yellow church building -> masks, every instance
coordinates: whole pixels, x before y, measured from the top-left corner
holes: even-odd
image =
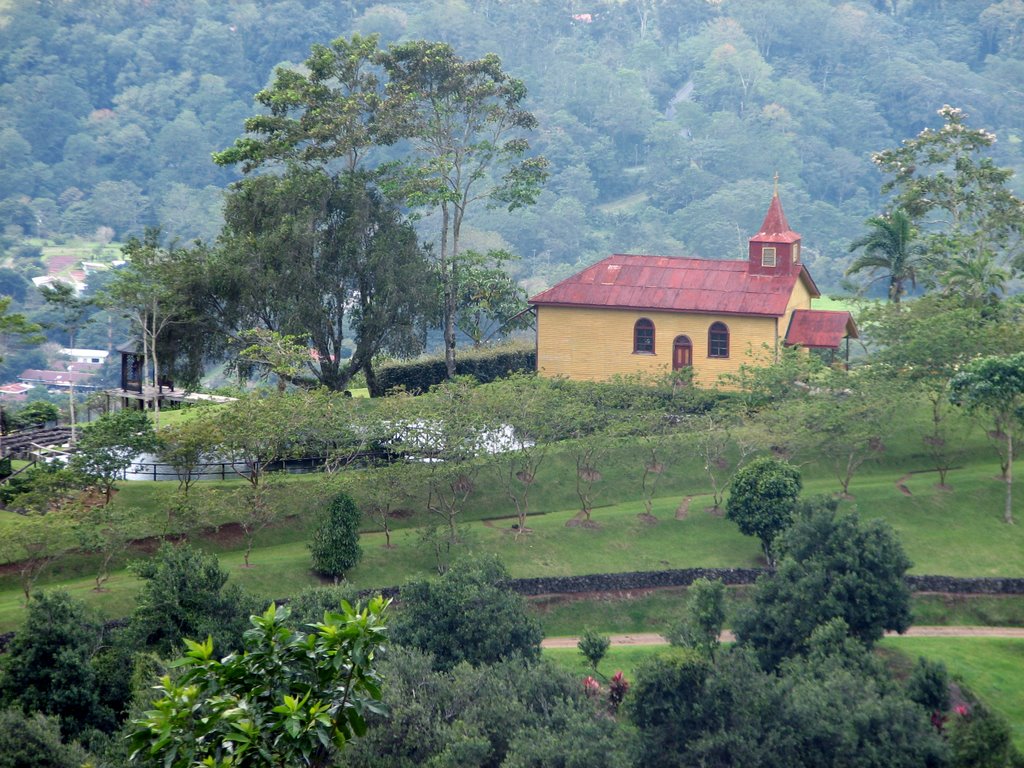
[[[840,351],[844,341],[858,336],[850,313],[811,309],[812,300],[821,295],[800,258],[801,237],[790,229],[776,191],[759,232],[750,238],[747,260],[720,260],[644,255],[614,254],[529,299],[537,318],[537,371],[542,375],[594,381],[627,374],[661,374],[691,368],[695,384],[713,387],[723,374],[737,373],[741,365],[755,363],[770,364],[781,344]]]

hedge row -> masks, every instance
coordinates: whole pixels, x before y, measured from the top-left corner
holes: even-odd
[[[533,372],[536,367],[536,352],[533,347],[516,345],[487,348],[479,350],[460,350],[456,357],[457,374],[470,375],[482,383],[487,383],[506,376],[511,372],[522,371]],[[387,362],[375,371],[375,381],[371,389],[371,396],[382,396],[392,389],[401,388],[413,393],[423,393],[448,378],[444,357],[440,356],[407,361]]]

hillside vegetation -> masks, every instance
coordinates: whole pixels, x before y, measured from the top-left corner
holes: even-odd
[[[610,252],[684,253],[715,258],[743,256],[746,238],[756,231],[776,171],[793,227],[804,235],[805,259],[820,286],[835,290],[849,260],[847,244],[880,208],[879,177],[869,156],[938,123],[935,112],[944,104],[956,105],[997,135],[996,164],[1021,170],[1024,109],[1020,88],[1024,63],[1019,5],[1008,2],[780,0],[596,0],[592,3],[417,0],[399,4],[271,1],[179,6],[111,0],[101,3],[7,3],[0,33],[0,157],[0,215],[10,265],[22,264],[24,237],[66,238],[97,233],[122,241],[156,224],[173,240],[213,239],[220,230],[221,195],[238,171],[213,165],[210,155],[229,146],[255,111],[251,96],[270,81],[275,66],[303,62],[313,44],[357,33],[380,35],[382,46],[412,39],[444,40],[466,59],[497,52],[507,71],[527,84],[527,106],[540,122],[532,149],[550,161],[551,176],[537,207],[514,214],[479,209],[467,220],[466,244],[482,251],[507,246],[520,257],[516,274],[530,292]]]

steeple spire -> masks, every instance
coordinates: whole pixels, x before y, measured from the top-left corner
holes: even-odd
[[[778,192],[778,171],[774,173],[773,195],[760,230],[749,241],[749,270],[752,274],[771,275],[788,275],[800,269],[800,235],[791,229],[782,207]]]
[[[790,236],[799,237],[791,229],[782,208],[776,187],[764,220],[758,233],[755,238],[763,240],[775,239],[779,236]]]

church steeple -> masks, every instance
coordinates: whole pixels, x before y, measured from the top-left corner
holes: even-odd
[[[751,274],[776,275],[788,275],[800,270],[800,235],[792,230],[785,216],[778,193],[778,176],[776,172],[772,199],[759,232],[749,239],[748,254],[749,261],[748,268]]]

